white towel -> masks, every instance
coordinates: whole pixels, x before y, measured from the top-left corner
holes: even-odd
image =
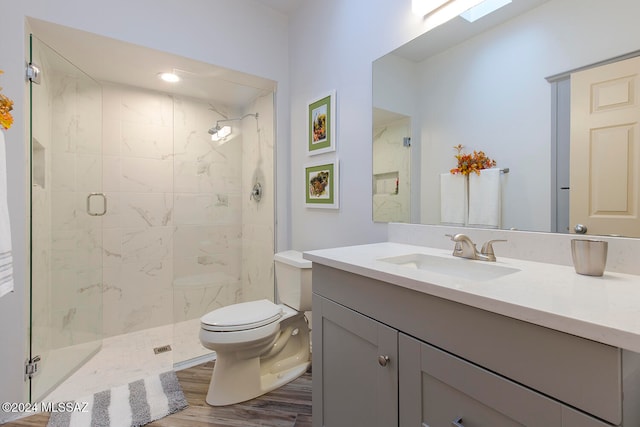
[[[450,173],[442,173],[440,181],[441,187],[440,191],[441,199],[441,223],[452,225],[465,225],[467,214],[467,180],[465,176],[458,174],[454,175]]]
[[[479,226],[491,228],[499,228],[501,224],[501,200],[500,177],[500,168],[483,169],[479,175],[472,173],[469,174],[469,212],[468,225],[473,226]]]
[[[0,298],[13,290],[14,286],[12,260],[11,231],[8,211],[7,194],[6,152],[4,133],[0,130]]]

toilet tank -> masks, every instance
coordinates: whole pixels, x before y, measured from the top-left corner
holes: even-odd
[[[275,272],[276,282],[279,302],[299,311],[311,311],[311,305],[312,282],[311,273],[312,262],[302,258],[302,252],[291,250],[274,254]]]

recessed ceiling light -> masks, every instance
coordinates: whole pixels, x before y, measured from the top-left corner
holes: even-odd
[[[174,83],[180,81],[180,77],[177,75],[173,73],[165,72],[160,72],[162,73],[158,73],[158,77],[167,82]]]

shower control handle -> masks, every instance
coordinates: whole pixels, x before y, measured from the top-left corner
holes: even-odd
[[[250,200],[255,200],[256,202],[260,202],[262,195],[262,187],[260,183],[255,183],[250,194]]]

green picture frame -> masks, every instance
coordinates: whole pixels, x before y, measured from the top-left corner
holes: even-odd
[[[333,90],[310,102],[309,101],[307,118],[308,124],[308,144],[307,149],[308,155],[313,155],[336,151],[335,138],[335,131],[334,133],[336,118],[336,92]]]
[[[308,164],[304,166],[305,192],[305,206],[311,208],[316,208],[339,209],[339,170],[338,159],[330,162]]]

